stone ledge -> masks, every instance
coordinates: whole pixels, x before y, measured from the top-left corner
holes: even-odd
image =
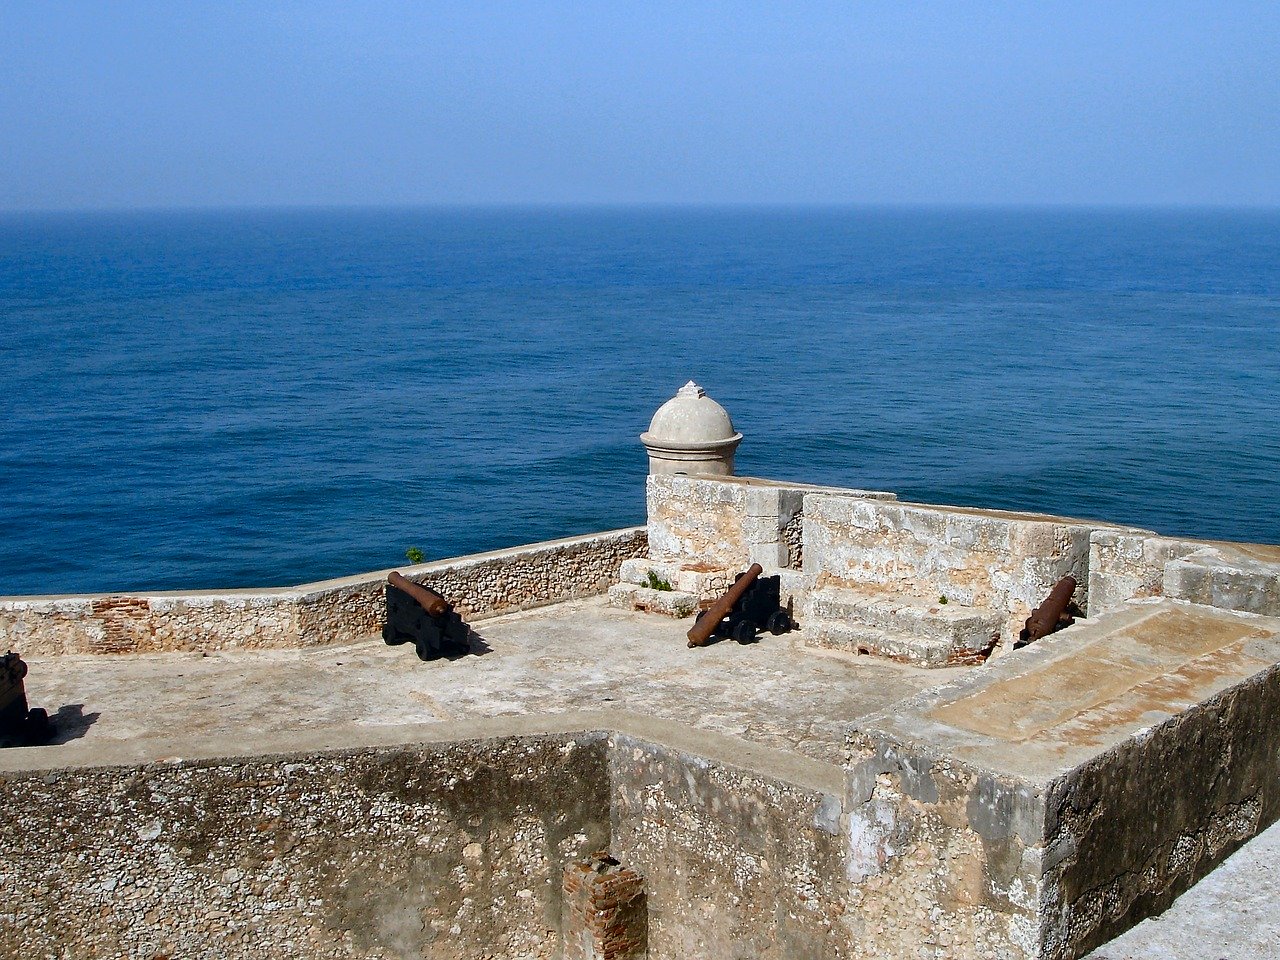
[[[692,594],[701,599],[712,599],[721,595],[732,583],[739,570],[735,568],[714,566],[710,564],[655,560],[648,558],[633,558],[622,562],[618,576],[621,583],[643,587],[649,586],[649,573],[669,584],[674,590]]]

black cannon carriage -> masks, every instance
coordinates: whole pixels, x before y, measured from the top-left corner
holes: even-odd
[[[706,645],[715,634],[729,636],[741,644],[755,641],[758,630],[767,630],[775,636],[791,630],[795,625],[788,610],[782,607],[780,576],[761,577],[764,568],[754,563],[748,570],[738,575],[729,590],[712,606],[698,614],[694,626],[687,633],[690,647]]]
[[[54,729],[45,710],[40,708],[29,709],[25,691],[24,678],[28,671],[27,665],[17,653],[10,652],[0,657],[0,747],[39,745],[46,743],[53,737]]]
[[[452,605],[436,592],[409,580],[395,571],[389,575],[386,590],[386,617],[382,635],[387,645],[398,645],[413,641],[418,658],[425,661],[464,654],[470,651],[470,632],[467,625],[453,609]]]

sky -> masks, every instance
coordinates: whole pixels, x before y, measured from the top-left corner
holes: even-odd
[[[746,204],[1171,205],[1280,206],[1280,2],[1052,2],[748,2],[555,2],[174,2],[0,1],[0,210],[272,206],[540,204]]]

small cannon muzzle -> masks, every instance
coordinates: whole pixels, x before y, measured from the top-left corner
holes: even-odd
[[[1074,619],[1070,611],[1072,597],[1078,585],[1075,577],[1065,576],[1055,585],[1044,602],[1031,613],[1019,635],[1019,639],[1014,645],[1016,649],[1049,635],[1073,623]]]

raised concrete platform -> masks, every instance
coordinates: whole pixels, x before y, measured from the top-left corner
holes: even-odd
[[[931,935],[972,946],[959,956],[1077,957],[1166,906],[1231,852],[1280,816],[1280,781],[1276,777],[1275,748],[1280,735],[1280,620],[1160,599],[1135,604],[1061,633],[863,721],[850,740],[850,827],[855,901],[873,906],[892,888],[929,889],[931,902],[953,906],[926,923],[905,914],[886,919],[884,954],[894,956]]]

